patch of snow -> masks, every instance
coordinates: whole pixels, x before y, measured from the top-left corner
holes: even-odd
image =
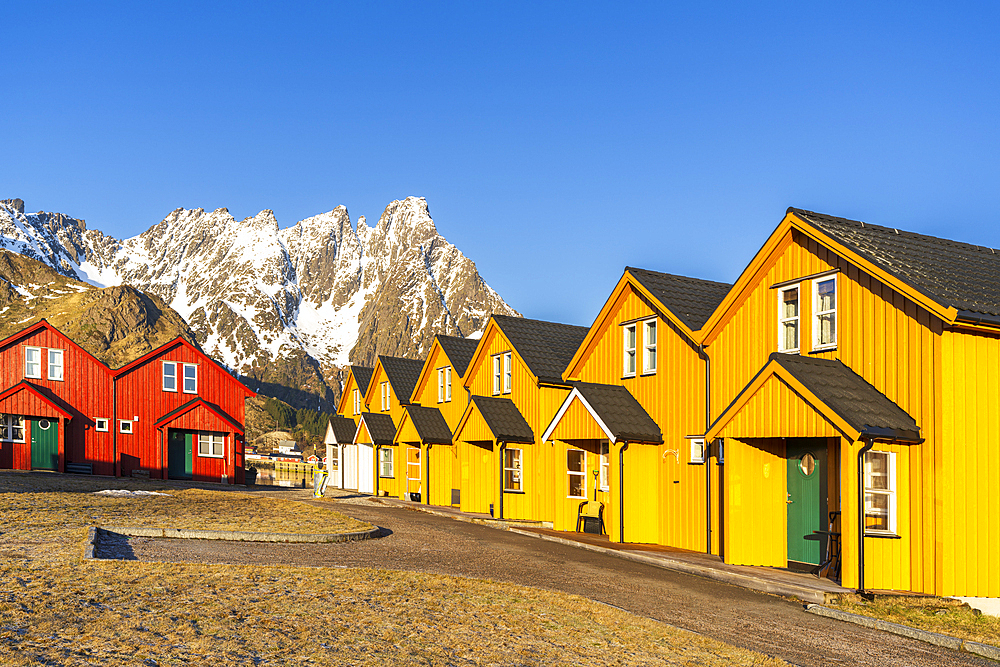
[[[95,495],[122,498],[130,498],[154,496],[171,496],[167,493],[140,490],[134,491],[121,489],[115,490],[108,489],[99,491],[92,493]]]

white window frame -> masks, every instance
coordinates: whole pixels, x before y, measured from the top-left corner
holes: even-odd
[[[637,356],[636,344],[638,341],[638,329],[636,323],[632,323],[622,327],[623,343],[623,377],[635,377],[637,369]],[[630,345],[629,337],[630,331],[632,340]]]
[[[182,382],[182,392],[188,394],[198,394],[198,368],[196,364],[188,364],[186,363],[181,365],[183,369]],[[193,379],[194,385],[192,389],[188,388],[188,378],[187,373],[188,369],[193,369],[194,373]]]
[[[610,491],[610,444],[608,440],[603,440],[599,442],[599,463],[600,467],[599,472],[598,490],[605,492]]]
[[[162,371],[162,390],[169,392],[178,392],[177,371],[178,362],[164,361]],[[173,388],[168,387],[167,382],[168,378],[171,378],[173,382]],[[172,369],[172,376],[167,373],[168,366]]]
[[[354,415],[360,414],[360,391],[357,387],[353,389],[353,399]]]
[[[505,451],[503,462],[504,469],[503,482],[503,491],[508,492],[523,493],[524,476],[523,473],[523,449],[519,448],[510,448],[508,447],[503,450]],[[513,465],[508,466],[507,453],[511,453],[511,464]],[[511,479],[510,485],[508,485],[508,472]]]
[[[390,384],[387,380],[380,383],[381,407],[381,411],[384,412],[390,410]]]
[[[438,391],[438,396],[437,403],[444,403],[444,368],[437,369]]]
[[[651,375],[656,373],[657,369],[657,343],[658,325],[656,319],[642,321],[643,341],[643,375]],[[652,336],[648,335],[652,329]],[[653,339],[651,344],[649,338]]]
[[[777,313],[778,351],[785,353],[799,353],[802,344],[801,339],[801,318],[802,300],[801,285],[797,283],[793,285],[789,285],[778,290]],[[797,291],[796,302],[797,300],[796,315],[793,317],[784,317],[783,311],[784,299],[784,294],[793,290]],[[784,345],[786,324],[791,322],[795,323],[797,345],[793,348],[786,348]]]
[[[378,473],[380,478],[389,479],[394,479],[394,460],[393,449],[389,447],[383,447],[379,449]],[[385,466],[388,466],[388,473],[385,472]]]
[[[131,434],[134,432],[132,420],[119,420],[119,433],[124,434]]]
[[[568,448],[566,451],[567,481],[568,485],[567,490],[567,498],[580,499],[587,500],[588,486],[587,473],[588,471],[586,451],[575,448]],[[569,455],[574,452],[578,452],[582,455],[583,465],[583,469],[582,473],[577,471],[571,471],[569,468]],[[582,476],[582,482],[583,495],[578,496],[570,495],[569,492],[572,487],[571,480],[573,476]]]
[[[691,439],[689,442],[689,463],[694,464],[704,464],[706,460],[706,456],[707,452],[704,439],[701,438],[697,439]]]
[[[897,535],[897,522],[898,518],[897,503],[897,490],[896,481],[897,477],[896,460],[896,454],[892,452],[873,450],[865,453],[864,470],[864,477],[865,517],[872,516],[881,516],[881,512],[874,510],[871,501],[871,496],[880,495],[888,497],[888,516],[889,530],[884,530],[865,527],[865,535]],[[887,489],[873,489],[871,482],[872,477],[870,460],[876,456],[887,456]]]
[[[451,402],[452,398],[452,366],[445,367],[445,402]]]
[[[812,298],[813,302],[812,325],[813,350],[827,350],[836,348],[838,338],[837,323],[837,298],[838,288],[837,273],[812,280]],[[834,287],[833,296],[833,309],[820,311],[819,306],[820,301],[819,290],[820,283],[833,282]],[[819,340],[821,330],[820,323],[820,317],[826,315],[833,315],[832,342],[822,343]]]
[[[29,346],[25,346],[24,367],[24,378],[41,379],[42,377],[42,362],[41,347]],[[37,370],[33,375],[29,370],[29,365],[30,363],[28,357],[29,352],[33,352],[37,353]]]
[[[407,482],[420,482],[422,473],[421,451],[420,447],[407,447],[406,456],[406,478]],[[415,467],[416,469],[416,477],[411,477],[411,469]],[[415,460],[411,461],[411,452],[416,454]]]
[[[493,355],[492,358],[493,375],[492,390],[492,395],[499,395],[501,392],[501,362],[500,355]]]
[[[63,381],[65,373],[64,368],[65,355],[63,349],[55,348],[49,348],[47,353],[48,361],[47,376],[49,380],[58,381]],[[53,372],[53,368],[58,368],[58,376],[54,376]],[[58,358],[58,363],[53,363],[54,356]]]
[[[0,440],[7,442],[25,443],[24,424],[24,417],[20,415],[5,414],[0,416]],[[20,430],[20,438],[15,437],[15,429]]]
[[[197,449],[199,458],[218,458],[220,459],[225,457],[225,435],[213,432],[202,432],[198,434],[198,445]],[[207,444],[207,452],[202,449]],[[216,446],[218,446],[219,453],[216,453]]]
[[[510,394],[512,391],[512,352],[505,352],[503,355],[503,382],[504,394]]]
[[[107,418],[95,418],[95,431],[100,432],[108,432],[110,420]]]

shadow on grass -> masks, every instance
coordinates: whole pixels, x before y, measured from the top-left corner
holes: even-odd
[[[98,538],[95,550],[95,558],[111,560],[130,560],[134,561],[138,560],[130,543],[130,538],[127,536],[102,530],[98,534]]]

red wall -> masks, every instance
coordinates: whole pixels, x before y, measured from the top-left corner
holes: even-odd
[[[59,439],[66,443],[64,455],[60,460],[60,469],[65,461],[94,464],[94,474],[112,475],[112,433],[96,433],[94,420],[98,417],[112,418],[112,381],[110,371],[99,361],[72,343],[55,329],[42,327],[11,340],[0,350],[0,392],[24,380],[24,347],[43,347],[41,358],[41,379],[27,379],[37,387],[46,388],[62,401],[61,407],[73,416],[68,426],[64,420],[59,420],[61,432]],[[6,454],[12,443],[4,443],[0,448],[0,467],[30,469],[30,447],[26,444],[17,446],[25,452]],[[48,358],[45,348],[63,349],[64,381],[48,380]],[[29,416],[48,416],[30,413],[27,405],[24,411],[14,413]],[[30,438],[26,430],[26,441]]]
[[[233,431],[232,425],[221,419],[204,406],[200,405],[161,427],[166,438],[168,429],[177,429],[187,431],[208,431],[225,434],[225,456],[221,459],[213,457],[199,457],[197,443],[195,443],[192,459],[192,472],[194,481],[219,481],[224,473],[232,482],[234,475],[236,484],[243,484],[243,436]],[[164,468],[169,469],[169,457],[165,456]]]

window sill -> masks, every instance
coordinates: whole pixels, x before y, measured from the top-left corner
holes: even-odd
[[[197,394],[197,390],[192,391],[184,390],[183,393],[191,395],[195,395]]]
[[[225,458],[225,455],[217,455],[200,453],[199,451],[198,456],[200,458],[223,459]]]
[[[817,354],[836,351],[838,346],[834,345],[833,346],[823,347],[818,347],[814,348],[807,353],[809,354]]]
[[[865,538],[890,539],[902,539],[900,535],[894,533],[882,532],[877,532],[865,531]]]
[[[173,393],[177,393],[177,390],[175,389],[163,388],[163,392]]]
[[[567,499],[572,500],[589,500],[587,496],[577,497],[579,496],[567,496]]]
[[[624,375],[620,378],[623,380],[634,379],[637,377],[635,374],[630,374],[628,375]]]
[[[64,378],[57,378],[49,377],[48,380],[51,381],[64,381]]]
[[[379,478],[382,479],[395,479],[395,476],[393,475],[380,475]]]
[[[686,463],[688,464],[686,465],[705,465],[705,461],[690,461]]]
[[[507,494],[520,495],[524,495],[526,491],[520,490],[516,490],[504,489],[504,493]]]
[[[797,355],[801,353],[799,348],[795,349],[785,350],[778,349],[777,351],[780,353],[785,354],[795,354]]]

